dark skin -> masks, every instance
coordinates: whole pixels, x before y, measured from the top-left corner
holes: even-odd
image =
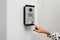
[[[35,26],[33,31],[40,33],[43,33],[47,35],[50,35],[51,32],[50,32],[44,28],[34,23],[33,22],[34,26]]]

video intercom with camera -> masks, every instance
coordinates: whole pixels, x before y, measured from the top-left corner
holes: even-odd
[[[35,17],[35,6],[33,5],[25,5],[24,8],[24,24],[25,26],[29,26],[34,25],[33,22],[35,20],[34,15]]]

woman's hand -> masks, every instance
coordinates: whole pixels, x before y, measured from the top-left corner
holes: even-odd
[[[40,33],[44,33],[45,34],[50,35],[50,32],[43,28],[44,27],[39,26],[34,23],[33,23],[35,27],[35,29],[33,31]]]
[[[44,33],[44,29],[41,27],[35,24],[33,25],[35,25],[35,29],[33,31],[40,33]]]

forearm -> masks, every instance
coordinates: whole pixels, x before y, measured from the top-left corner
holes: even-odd
[[[52,38],[52,40],[59,40],[60,38],[60,34],[55,32],[50,32],[46,30],[44,32],[47,36],[48,37]]]

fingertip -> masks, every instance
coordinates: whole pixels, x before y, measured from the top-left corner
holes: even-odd
[[[31,22],[34,24],[34,21]]]

